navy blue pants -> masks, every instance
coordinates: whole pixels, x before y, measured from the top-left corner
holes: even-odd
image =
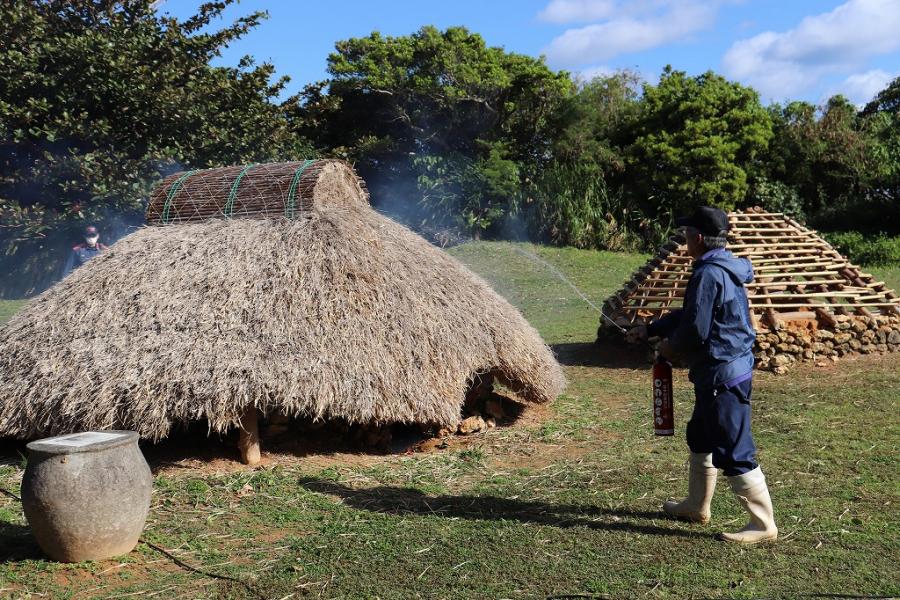
[[[686,432],[687,442],[691,452],[705,454],[712,453],[712,462],[715,467],[723,469],[726,476],[741,475],[757,468],[756,448],[751,431],[751,403],[752,379],[728,388],[702,389],[695,388],[695,404],[692,416],[687,425]]]

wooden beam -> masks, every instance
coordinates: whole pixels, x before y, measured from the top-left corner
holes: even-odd
[[[837,323],[833,316],[824,309],[822,308],[816,308],[815,313],[819,319],[825,323],[828,327],[832,329],[836,328]]]
[[[260,440],[258,425],[257,411],[254,406],[248,406],[245,410],[241,418],[241,426],[239,432],[239,437],[238,446],[241,456],[242,462],[249,465],[257,465],[261,459]]]
[[[758,258],[756,259],[750,258],[755,268],[758,265],[767,265],[771,263],[783,263],[786,265],[791,265],[792,263],[807,262],[811,262],[811,257],[821,255],[806,255],[802,256],[786,256],[770,258]],[[833,261],[821,260],[817,261],[813,258],[812,262],[835,262]]]
[[[784,243],[782,252],[790,252],[790,248],[799,248],[822,247],[821,243],[817,241],[812,242],[801,241],[797,242]],[[728,247],[735,249],[750,248],[757,246],[759,244],[735,244]]]

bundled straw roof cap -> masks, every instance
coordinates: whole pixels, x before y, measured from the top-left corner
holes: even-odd
[[[353,422],[418,422],[451,425],[458,420],[465,395],[475,373],[496,372],[528,402],[545,402],[557,397],[564,385],[561,369],[538,334],[508,302],[459,262],[369,207],[362,186],[337,187],[337,199],[312,202],[299,219],[216,219],[140,229],[28,304],[0,332],[0,436],[32,437],[88,429],[129,428],[152,440],[166,436],[172,425],[207,418],[211,428],[220,431],[238,424],[244,407],[256,406],[265,414],[279,413],[323,419],[341,417]],[[326,165],[338,180],[356,181],[351,169],[340,162]]]
[[[346,204],[368,204],[368,193],[362,179],[344,161],[330,160],[307,160],[293,162],[258,164],[181,172],[168,177],[153,191],[146,213],[148,224],[155,225],[204,221],[213,218],[289,218],[308,217],[315,208],[340,206]]]

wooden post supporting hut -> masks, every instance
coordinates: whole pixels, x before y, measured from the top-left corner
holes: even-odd
[[[242,462],[249,465],[255,465],[259,463],[261,458],[261,452],[257,410],[254,406],[248,406],[245,410],[241,418],[241,427],[239,431],[239,437],[238,446],[241,456]]]

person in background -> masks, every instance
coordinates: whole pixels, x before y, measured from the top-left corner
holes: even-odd
[[[726,541],[749,544],[776,539],[778,534],[766,480],[756,459],[756,448],[751,431],[751,398],[754,333],[745,286],[754,279],[752,265],[747,259],[736,257],[725,248],[730,227],[726,213],[714,207],[701,207],[690,217],[678,219],[675,224],[684,228],[688,254],[693,258],[693,269],[685,294],[683,308],[645,326],[633,328],[626,337],[635,342],[652,337],[664,338],[658,351],[666,358],[680,357],[690,365],[689,377],[695,388],[695,403],[692,416],[687,425],[687,442],[690,449],[688,495],[683,501],[667,501],[662,508],[669,516],[706,524],[710,519],[710,510],[718,469],[723,470],[738,500],[750,517],[749,523],[737,532],[720,534],[719,538]]]
[[[84,242],[73,247],[65,266],[63,274],[63,278],[67,276],[75,269],[81,266],[107,249],[107,246],[99,242],[99,234],[96,226],[88,226],[84,232]]]

